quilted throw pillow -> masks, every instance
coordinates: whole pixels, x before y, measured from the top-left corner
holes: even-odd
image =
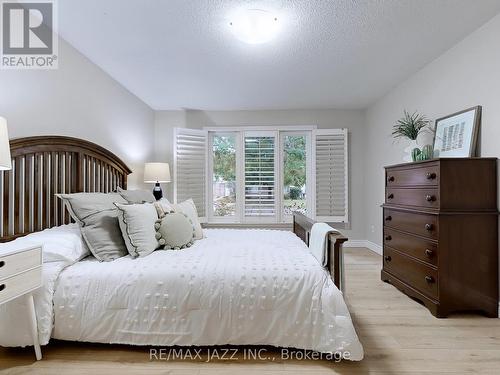
[[[161,219],[158,220],[155,225],[156,234],[156,238],[161,246],[168,250],[172,249],[177,250],[192,246],[194,239],[194,230],[193,225],[188,216],[182,213],[172,212],[167,214]]]
[[[152,203],[134,204],[127,204],[115,203],[121,214],[118,216],[120,228],[129,254],[133,257],[143,257],[148,255],[158,248],[158,242],[155,237],[155,223],[158,218],[155,207]]]
[[[127,203],[118,193],[76,193],[74,194],[56,194],[56,196],[63,200],[71,216],[80,226],[82,236],[91,253],[100,261],[111,261],[128,254],[126,246],[119,226],[118,217],[119,213],[117,208],[114,203]]]

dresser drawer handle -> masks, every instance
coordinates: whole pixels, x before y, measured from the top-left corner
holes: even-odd
[[[386,217],[385,220],[387,221],[391,221],[392,219],[392,218],[390,215]]]
[[[425,224],[425,229],[429,231],[433,230],[434,227],[433,224]]]
[[[425,201],[432,202],[436,200],[436,199],[434,195],[426,195],[425,199],[427,200]]]
[[[425,276],[425,281],[430,284],[435,282],[434,278],[431,276]]]
[[[393,199],[394,198],[394,194],[390,193],[392,194],[389,194],[387,198],[389,199]]]
[[[425,255],[430,258],[431,257],[434,255],[434,251],[429,249],[426,249],[425,251]]]
[[[390,262],[392,260],[391,256],[385,256],[385,258],[384,258],[386,262]]]
[[[388,235],[385,237],[386,242],[387,241],[388,241],[392,240],[392,236]]]
[[[389,182],[394,182],[395,181],[395,177],[394,176],[390,176],[388,179]]]
[[[436,177],[436,173],[431,172],[427,172],[426,177],[429,180],[435,179]]]
[[[5,261],[0,261],[0,268],[1,268],[5,266]]]
[[[3,291],[5,289],[6,285],[5,284],[1,284],[0,287],[0,291]]]

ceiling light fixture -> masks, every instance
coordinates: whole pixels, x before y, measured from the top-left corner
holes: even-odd
[[[232,33],[240,40],[249,44],[262,44],[270,41],[275,37],[279,30],[279,25],[278,18],[270,12],[259,9],[246,9],[238,12],[233,15],[229,23]]]

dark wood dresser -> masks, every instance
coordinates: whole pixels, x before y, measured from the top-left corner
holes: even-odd
[[[479,311],[490,317],[498,317],[499,282],[498,277],[498,220],[497,197],[497,158],[444,158],[386,167],[385,203],[383,207],[383,266],[381,278],[406,294],[421,301],[436,317],[446,317],[449,313],[459,311]]]

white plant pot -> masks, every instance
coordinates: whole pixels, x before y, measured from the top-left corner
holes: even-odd
[[[405,155],[403,159],[406,162],[412,162],[412,152],[414,148],[420,148],[417,142],[417,140],[409,140],[409,142],[408,146],[404,149]]]

